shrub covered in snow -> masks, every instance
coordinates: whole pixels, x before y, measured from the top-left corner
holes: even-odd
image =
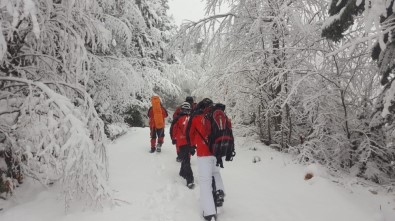
[[[129,127],[126,124],[122,123],[116,123],[106,126],[108,127],[109,137],[112,141],[113,140],[122,135],[126,133]]]

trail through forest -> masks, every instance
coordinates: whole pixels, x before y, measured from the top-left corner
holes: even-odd
[[[237,155],[233,162],[226,162],[222,174],[225,185],[226,196],[224,205],[219,212],[218,221],[239,221],[243,220],[256,221],[334,221],[391,221],[391,217],[395,217],[395,199],[394,194],[387,194],[380,192],[376,194],[372,194],[367,187],[356,185],[355,179],[334,181],[322,168],[312,165],[307,167],[296,164],[288,156],[243,138],[237,138]],[[65,215],[62,198],[55,192],[57,188],[40,190],[41,186],[33,181],[29,181],[21,186],[21,190],[7,202],[0,201],[0,206],[5,208],[0,214],[0,220],[4,221],[31,220],[50,221],[54,220],[71,221],[102,221],[106,220],[167,221],[203,221],[199,205],[199,178],[195,176],[196,186],[193,190],[187,189],[185,181],[178,174],[180,165],[176,160],[175,148],[169,141],[167,127],[165,141],[161,153],[149,153],[149,128],[132,128],[129,132],[109,145],[110,173],[111,186],[114,190],[117,206],[105,208],[101,211],[81,211],[83,205],[73,204]],[[315,176],[309,181],[303,180],[306,171],[314,172]],[[191,160],[193,172],[197,175],[196,156]]]

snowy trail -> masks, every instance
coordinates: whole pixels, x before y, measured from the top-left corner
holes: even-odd
[[[222,172],[226,195],[224,206],[220,211],[219,221],[327,221],[395,221],[395,199],[394,194],[383,194],[373,195],[364,188],[351,185],[345,188],[325,178],[325,175],[315,177],[309,181],[303,181],[306,167],[292,163],[289,157],[261,145],[250,142],[245,142],[240,137],[237,141],[237,156],[233,162],[225,162]],[[37,185],[26,183],[21,188],[21,193],[6,203],[0,201],[0,207],[6,207],[4,211],[0,212],[0,221],[15,221],[24,220],[51,221],[55,220],[72,221],[132,220],[137,221],[203,221],[199,205],[199,181],[197,176],[196,157],[194,156],[191,161],[196,183],[195,189],[191,190],[185,186],[185,181],[178,175],[180,164],[175,161],[175,148],[169,141],[167,127],[165,141],[161,153],[148,153],[149,147],[149,128],[131,128],[129,133],[118,139],[109,146],[110,170],[110,183],[115,192],[117,206],[99,211],[81,211],[80,205],[74,205],[66,216],[61,198],[54,189],[32,192],[38,189]],[[256,164],[252,162],[253,156],[259,156],[262,160]],[[253,152],[252,147],[258,149]]]
[[[134,220],[161,220],[165,221],[178,220],[183,220],[188,217],[184,210],[185,205],[189,205],[192,210],[198,211],[198,205],[196,199],[195,192],[190,190],[186,187],[183,179],[178,176],[179,168],[180,164],[175,161],[175,147],[169,142],[167,133],[161,153],[149,153],[149,129],[132,129],[133,137],[127,136],[122,137],[112,146],[113,150],[110,150],[110,159],[117,159],[111,161],[111,184],[117,191],[116,198],[129,201],[133,204],[130,206],[131,216],[137,218]],[[140,139],[132,139],[138,137]]]

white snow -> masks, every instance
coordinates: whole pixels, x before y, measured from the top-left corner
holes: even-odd
[[[345,179],[341,182],[335,182],[323,168],[315,164],[304,166],[293,163],[290,157],[259,144],[237,137],[237,154],[233,162],[225,162],[222,172],[226,194],[224,207],[219,210],[218,221],[240,221],[244,220],[257,221],[393,221],[395,216],[395,197],[393,192],[385,193],[378,191],[376,195],[371,192],[371,188],[365,187],[355,184],[355,178]],[[28,180],[18,188],[14,196],[6,201],[0,199],[0,208],[4,208],[0,213],[0,221],[18,221],[23,220],[36,221],[115,221],[119,220],[148,221],[203,221],[198,201],[199,195],[199,180],[195,175],[196,185],[195,190],[189,190],[185,185],[185,181],[178,175],[180,164],[176,162],[175,148],[169,141],[167,127],[165,141],[161,153],[148,154],[149,146],[149,128],[131,128],[127,134],[114,141],[108,148],[110,163],[110,182],[115,192],[115,198],[116,206],[105,208],[101,211],[83,210],[83,204],[73,204],[67,214],[64,212],[63,197],[57,193],[61,186],[55,186],[49,189],[45,189],[32,180]],[[304,176],[308,171],[317,174],[312,179],[305,181]],[[196,155],[192,160],[192,168],[196,176]],[[251,160],[257,156],[262,160],[254,164]]]
[[[395,92],[395,84],[391,84],[391,85],[390,89],[386,92],[386,96],[384,98],[384,107],[381,116],[384,118],[386,118],[389,113],[390,115],[390,111],[389,109],[393,102],[394,102],[395,96],[394,98]]]
[[[117,137],[122,135],[127,132],[128,128],[128,126],[124,123],[112,123],[114,124],[109,124],[108,127],[109,135],[110,139],[113,139]]]
[[[4,159],[5,158],[0,158],[0,170],[5,171],[7,170],[7,165]],[[1,150],[1,145],[0,147],[0,152]],[[0,175],[1,177],[1,173]]]
[[[0,61],[2,61],[4,56],[7,51],[7,43],[4,37],[2,28],[1,27],[0,25]]]
[[[23,12],[24,12],[23,16],[26,17],[27,17],[29,13],[31,15],[31,19],[33,24],[33,32],[38,40],[39,37],[40,35],[40,29],[39,24],[37,18],[36,8],[34,2],[31,0],[24,0]]]

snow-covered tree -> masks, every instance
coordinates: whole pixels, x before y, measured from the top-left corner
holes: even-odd
[[[229,104],[232,111],[239,112],[234,116],[243,116],[240,121],[259,124],[261,137],[271,143],[280,143],[285,147],[284,136],[291,137],[290,129],[284,128],[285,124],[289,124],[289,107],[282,105],[290,89],[289,76],[306,69],[309,62],[304,60],[314,42],[307,42],[312,39],[311,31],[317,30],[317,26],[309,23],[316,17],[314,10],[308,8],[320,9],[320,4],[305,7],[305,2],[281,1],[263,1],[245,1],[236,3],[229,1],[228,12],[221,14],[216,14],[217,6],[222,1],[207,1],[207,9],[208,17],[197,22],[185,24],[182,28],[179,37],[186,36],[183,46],[185,50],[192,48],[194,44],[202,39],[205,46],[206,61],[214,77],[209,78],[205,87],[209,91],[214,90],[218,96],[217,101]],[[248,101],[250,105],[246,106],[244,101]]]
[[[390,163],[395,159],[395,153],[392,146],[393,141],[394,123],[393,124],[394,114],[393,109],[395,93],[392,88],[395,87],[393,83],[393,72],[395,68],[393,56],[395,49],[392,37],[395,26],[393,25],[394,13],[393,9],[394,5],[394,0],[378,0],[380,1],[361,0],[341,1],[333,0],[329,9],[330,16],[324,24],[322,32],[322,36],[335,41],[339,41],[343,39],[353,38],[353,41],[344,41],[342,47],[335,52],[350,48],[351,52],[358,44],[363,44],[367,43],[367,48],[372,48],[372,58],[377,61],[382,89],[377,86],[373,89],[380,92],[375,101],[373,112],[369,118],[370,119],[369,126],[372,132],[370,138],[371,140],[359,151],[364,154],[358,159],[361,162],[359,175],[373,179],[379,183],[383,174],[390,176],[394,176],[394,170]],[[359,31],[355,30],[362,29]]]
[[[115,16],[118,20],[123,21],[131,32],[130,40],[116,39],[113,43],[109,53],[117,56],[116,58],[107,55],[101,56],[97,63],[104,62],[103,67],[108,66],[109,68],[100,77],[100,81],[112,82],[110,86],[105,87],[101,86],[91,90],[93,95],[98,89],[102,95],[108,98],[111,96],[113,98],[104,100],[95,95],[95,99],[102,117],[107,123],[116,122],[122,122],[124,117],[129,119],[131,116],[125,115],[125,112],[135,112],[137,110],[141,112],[145,112],[149,105],[150,98],[153,94],[157,94],[161,96],[165,104],[169,103],[173,100],[181,95],[181,91],[179,81],[173,81],[175,74],[168,71],[178,69],[171,66],[178,67],[173,52],[167,45],[176,27],[167,15],[168,5],[166,0],[148,1],[123,0],[125,1],[105,2],[112,6],[109,13]],[[129,78],[129,81],[115,80],[111,79],[110,75],[117,76],[121,75],[123,79]],[[117,96],[118,92],[124,96]],[[116,7],[113,5],[120,5]]]
[[[12,167],[17,167],[25,174],[47,185],[57,182],[62,184],[67,208],[71,200],[87,197],[89,204],[100,205],[112,195],[107,185],[108,169],[103,124],[94,108],[94,103],[86,91],[90,77],[95,74],[92,70],[92,60],[96,53],[107,53],[112,43],[113,35],[101,18],[111,16],[102,12],[104,8],[100,1],[57,1],[7,0],[0,5],[0,10],[2,18],[0,38],[0,100],[2,109],[0,113],[0,131],[6,138],[2,142],[5,152],[12,157]],[[118,21],[111,27],[122,26],[122,22]],[[114,36],[125,34],[122,32],[116,32]]]
[[[334,41],[338,41],[349,35],[348,30],[357,27],[364,27],[364,32],[359,32],[359,36],[353,36],[358,39],[344,45],[340,50],[349,47],[355,47],[358,43],[368,42],[368,48],[373,47],[372,54],[372,58],[378,62],[381,83],[383,86],[382,94],[376,102],[376,110],[372,120],[372,128],[382,128],[388,122],[391,130],[393,123],[392,102],[394,95],[391,89],[393,80],[392,73],[395,68],[393,60],[393,55],[395,48],[391,37],[394,32],[393,18],[394,14],[393,10],[394,4],[394,0],[367,1],[363,0],[343,1],[332,0],[329,12],[331,16],[324,24],[322,32],[323,36]],[[356,17],[362,14],[362,18]],[[357,24],[352,27],[355,22]]]
[[[344,171],[379,182],[385,182],[394,175],[389,164],[393,154],[390,149],[384,147],[390,143],[383,140],[383,135],[380,131],[372,132],[369,126],[373,107],[373,99],[378,95],[377,86],[376,68],[373,66],[365,43],[340,52],[335,44],[321,37],[322,26],[327,16],[327,2],[310,0],[302,1],[274,1],[268,0],[239,2],[207,0],[207,17],[198,21],[184,24],[178,36],[181,41],[180,45],[184,51],[193,51],[199,43],[203,44],[204,59],[202,63],[208,71],[200,87],[195,93],[201,96],[209,96],[217,102],[227,103],[227,111],[236,123],[256,126],[260,139],[274,147],[297,154],[298,159],[304,162],[319,162],[336,171]],[[363,27],[356,25],[343,42],[347,44],[363,33]],[[228,3],[226,12],[218,13],[218,6]]]
[[[148,107],[150,98],[155,93],[160,94],[164,99],[170,100],[179,95],[181,90],[179,85],[186,83],[175,76],[188,74],[179,70],[180,64],[173,64],[176,60],[167,48],[174,26],[165,13],[168,8],[166,0],[149,1],[143,0],[86,0],[64,1],[24,0],[3,0],[0,4],[0,158],[5,157],[7,162],[7,176],[14,177],[20,173],[36,179],[45,185],[61,182],[65,195],[66,207],[73,200],[79,198],[88,198],[89,204],[99,205],[105,200],[111,198],[111,191],[107,186],[108,168],[103,121],[107,125],[106,129],[111,130],[110,123],[123,122],[130,110],[141,110]]]

